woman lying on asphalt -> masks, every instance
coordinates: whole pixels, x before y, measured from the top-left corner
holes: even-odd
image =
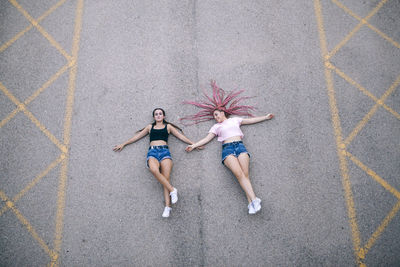
[[[196,114],[182,118],[181,120],[186,120],[193,121],[193,124],[213,119],[217,122],[211,128],[207,136],[196,143],[187,146],[186,151],[189,152],[198,147],[206,144],[212,140],[215,136],[218,136],[218,141],[222,142],[222,163],[232,172],[239,182],[240,185],[245,192],[248,200],[248,214],[255,214],[261,210],[261,201],[255,194],[249,176],[249,162],[250,156],[242,141],[243,135],[239,125],[253,124],[274,118],[274,114],[268,114],[264,116],[253,117],[250,111],[254,109],[250,106],[238,105],[238,103],[249,97],[243,97],[237,98],[244,90],[229,93],[224,99],[225,92],[216,85],[215,81],[212,81],[213,95],[212,99],[205,93],[207,100],[199,102],[189,101],[183,103],[195,105],[203,110]],[[230,117],[230,115],[250,116],[253,118]]]
[[[171,201],[173,205],[178,201],[177,189],[172,186],[170,182],[170,175],[173,164],[171,155],[167,143],[169,134],[171,133],[179,139],[188,144],[193,144],[193,142],[186,137],[182,132],[182,129],[173,124],[166,121],[165,118],[165,111],[159,107],[153,110],[154,123],[148,125],[144,128],[140,130],[130,139],[124,143],[116,146],[112,149],[115,151],[120,151],[127,145],[135,142],[147,135],[150,134],[150,146],[147,155],[147,165],[150,171],[159,182],[163,185],[164,189],[165,207],[161,217],[169,217],[171,209]]]

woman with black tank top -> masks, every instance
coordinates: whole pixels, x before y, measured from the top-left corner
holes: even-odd
[[[172,159],[168,146],[168,135],[171,133],[179,139],[188,144],[193,144],[193,142],[185,136],[179,127],[165,120],[165,111],[159,107],[153,110],[154,122],[139,130],[133,137],[123,144],[118,145],[113,148],[114,151],[120,151],[127,145],[135,142],[147,135],[150,134],[150,146],[147,155],[147,165],[150,171],[159,182],[163,185],[164,189],[165,207],[162,216],[165,217],[169,217],[171,209],[171,201],[173,205],[178,201],[177,189],[170,184],[170,174],[173,166]]]

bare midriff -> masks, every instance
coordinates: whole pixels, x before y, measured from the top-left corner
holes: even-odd
[[[150,146],[159,146],[168,145],[167,142],[166,142],[162,140],[155,140],[151,142],[150,141]]]
[[[240,141],[242,140],[241,136],[234,136],[229,138],[228,138],[222,142],[225,144],[226,143],[237,142],[235,141]]]

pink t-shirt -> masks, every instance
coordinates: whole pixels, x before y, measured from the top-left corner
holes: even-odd
[[[240,136],[242,139],[244,135],[240,128],[241,123],[243,119],[239,117],[235,117],[227,119],[221,123],[217,123],[213,125],[211,129],[210,128],[209,133],[212,133],[218,136],[218,141],[222,142],[230,137],[239,136]]]

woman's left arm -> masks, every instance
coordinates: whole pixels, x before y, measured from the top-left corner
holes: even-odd
[[[172,134],[182,141],[186,143],[192,145],[190,144],[194,144],[194,142],[193,142],[182,133],[173,126],[169,124],[167,126]]]
[[[253,124],[267,120],[270,120],[275,117],[274,116],[274,115],[270,113],[264,116],[260,116],[251,118],[246,118],[242,120],[241,125]]]

